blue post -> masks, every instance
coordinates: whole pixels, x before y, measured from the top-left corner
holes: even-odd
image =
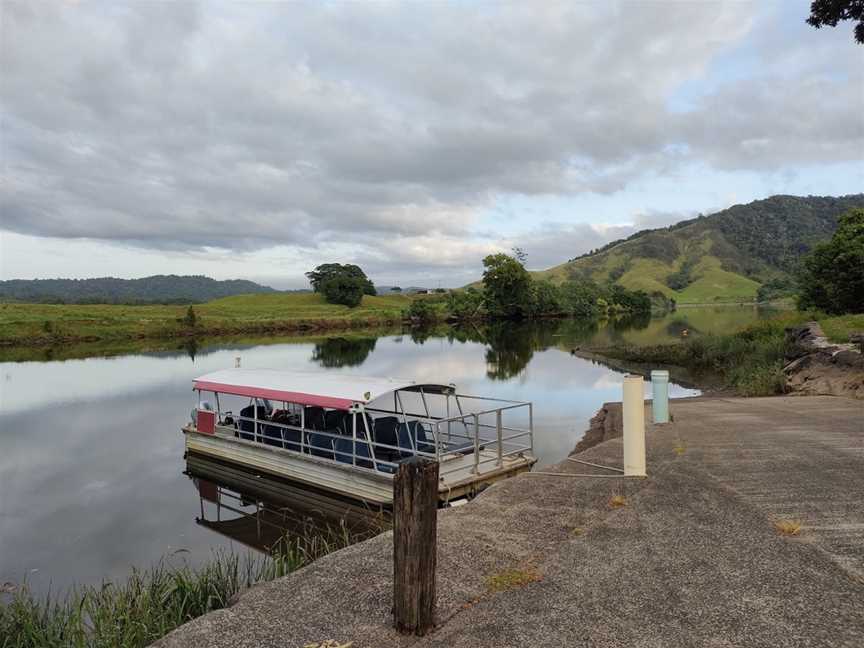
[[[652,410],[654,423],[669,423],[668,389],[669,377],[669,372],[665,370],[651,370],[652,392]]]

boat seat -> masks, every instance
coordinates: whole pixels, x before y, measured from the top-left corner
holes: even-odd
[[[254,419],[256,415],[256,406],[250,405],[241,409],[240,414],[241,419],[238,421],[239,437],[246,440],[255,441],[255,426]],[[259,405],[257,408],[257,417],[259,421],[259,434],[263,434],[261,422],[266,421],[267,417],[266,409]]]
[[[415,421],[416,427],[414,436],[418,449],[424,452],[435,453],[436,449],[434,436],[432,437],[427,436],[426,427],[421,423]]]
[[[417,421],[409,421],[407,424],[403,422],[399,423],[397,432],[398,438],[398,445],[402,451],[402,457],[409,457],[414,455],[416,432]]]
[[[324,434],[312,432],[308,434],[310,447],[311,447],[311,455],[319,457],[334,460],[333,443],[333,439]]]
[[[403,454],[395,448],[399,446],[398,429],[399,424],[397,416],[387,416],[376,419],[373,431],[373,439],[376,444],[383,444],[389,446],[394,446],[394,448],[375,446],[375,453],[376,459],[392,462],[398,460]]]
[[[317,430],[322,431],[326,428],[325,417],[325,411],[323,408],[315,406],[308,406],[304,408],[304,427],[308,430]]]
[[[263,440],[266,444],[277,447],[282,447],[282,428],[274,425],[263,424],[261,426],[263,433]]]
[[[356,419],[357,433],[357,439],[366,439],[366,429],[364,426],[362,417],[365,416],[369,431],[374,431],[374,421],[368,413],[364,413],[362,414],[355,414],[354,417]],[[347,417],[346,422],[347,435],[352,437],[352,427],[353,423],[351,417]]]
[[[399,447],[403,449],[403,456],[413,456],[415,450],[422,452],[433,454],[435,453],[435,445],[427,436],[424,426],[416,420],[412,420],[407,423],[400,423],[398,433]]]
[[[330,410],[325,413],[325,426],[327,431],[331,431],[336,434],[345,435],[350,435],[351,433],[349,428],[350,424],[347,413],[343,410]]]
[[[350,465],[354,462],[351,454],[353,439],[345,438],[333,439],[333,441],[336,461]],[[373,468],[368,444],[359,440],[356,444],[357,466],[368,468]]]

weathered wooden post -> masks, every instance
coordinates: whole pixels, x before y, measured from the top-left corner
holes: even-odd
[[[403,634],[423,635],[433,628],[436,597],[437,514],[439,469],[438,463],[424,458],[415,457],[400,464],[394,480],[393,514],[394,596],[393,608],[395,629]]]

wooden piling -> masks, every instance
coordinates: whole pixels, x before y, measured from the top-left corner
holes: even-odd
[[[410,460],[400,464],[394,479],[393,524],[394,587],[393,596],[394,627],[402,634],[424,635],[434,627],[436,592],[437,515],[439,468],[438,463],[424,458],[415,457]]]

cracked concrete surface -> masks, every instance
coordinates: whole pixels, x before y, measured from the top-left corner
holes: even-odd
[[[233,606],[191,621],[156,644],[165,647],[299,646],[327,639],[353,642],[355,648],[386,646],[766,646],[864,646],[864,402],[834,397],[782,397],[757,399],[705,398],[672,401],[675,423],[648,427],[648,479],[634,480],[521,475],[490,488],[469,505],[442,511],[439,520],[438,626],[428,637],[401,637],[390,629],[391,537],[389,533],[328,556],[285,578],[252,588]],[[490,593],[488,578],[509,569],[531,569],[540,579],[509,591]],[[621,440],[613,439],[579,454],[580,458],[605,465],[621,465]],[[800,536],[780,536],[773,523],[783,518],[802,522]],[[565,460],[549,471],[586,473],[585,466]],[[608,500],[614,495],[626,496],[626,506],[613,508]]]

